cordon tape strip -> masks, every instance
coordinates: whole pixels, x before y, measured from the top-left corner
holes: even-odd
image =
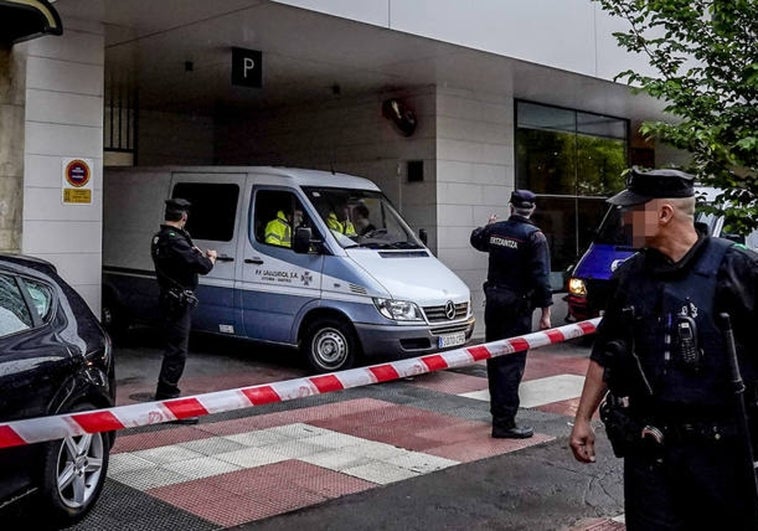
[[[600,318],[588,320],[498,341],[428,355],[326,374],[167,400],[121,406],[110,408],[0,423],[0,448],[19,446],[100,432],[113,431],[167,422],[189,417],[201,416],[257,406],[394,380],[450,368],[461,367],[490,358],[562,342],[595,332]]]

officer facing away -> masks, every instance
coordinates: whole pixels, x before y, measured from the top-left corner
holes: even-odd
[[[165,348],[155,398],[159,400],[178,397],[180,393],[178,383],[184,369],[186,361],[191,321],[191,312],[198,302],[194,292],[198,284],[198,274],[204,275],[211,271],[215,263],[217,255],[215,250],[202,251],[194,245],[189,235],[184,229],[191,204],[182,198],[166,199],[164,222],[152,239],[151,252],[160,289],[160,297],[159,301],[163,319],[165,339]],[[183,420],[193,423],[198,422],[195,418]]]
[[[748,387],[748,417],[754,421],[757,373],[755,327],[758,322],[758,255],[732,242],[698,233],[694,225],[695,201],[693,176],[677,170],[632,171],[625,190],[607,200],[621,208],[624,225],[631,226],[634,244],[643,249],[621,265],[614,273],[611,298],[598,329],[570,441],[575,459],[586,463],[595,462],[595,437],[590,420],[609,388],[610,392],[599,410],[615,454],[624,458],[625,520],[629,531],[668,529],[758,529],[753,513],[749,479],[755,470],[746,466],[744,448],[737,429],[741,419],[734,402],[735,394],[724,337],[716,317],[723,312],[730,313],[742,376]]]
[[[550,263],[548,244],[544,234],[529,220],[535,209],[536,195],[527,190],[515,190],[511,196],[510,205],[511,215],[508,220],[497,222],[495,214],[490,216],[488,224],[473,231],[469,241],[477,250],[490,253],[487,280],[484,284],[486,341],[490,342],[531,332],[533,309],[541,307],[540,329],[550,329],[552,293],[549,281]],[[492,438],[529,438],[534,434],[531,427],[516,425],[515,418],[519,405],[518,388],[524,372],[527,350],[486,360],[492,419]]]

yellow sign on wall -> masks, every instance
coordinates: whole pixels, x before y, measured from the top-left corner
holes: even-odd
[[[87,189],[64,189],[63,194],[63,203],[87,204],[91,204],[92,200],[91,190]]]

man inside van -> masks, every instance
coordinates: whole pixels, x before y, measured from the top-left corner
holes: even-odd
[[[184,370],[186,362],[191,322],[191,313],[198,301],[194,293],[198,283],[198,275],[204,275],[211,271],[218,255],[215,250],[200,250],[192,241],[188,232],[184,230],[189,215],[190,202],[180,198],[165,200],[165,209],[164,222],[152,239],[151,252],[160,289],[160,307],[163,318],[165,341],[165,348],[155,396],[156,400],[174,399],[180,395],[178,384]],[[198,422],[196,416],[175,421],[184,424],[193,424]]]
[[[510,200],[510,217],[504,221],[497,221],[497,216],[491,215],[487,225],[474,229],[469,240],[473,247],[489,254],[488,274],[484,289],[486,299],[485,312],[486,341],[490,342],[531,332],[533,310],[538,307],[542,309],[538,327],[543,330],[551,327],[552,292],[549,280],[550,262],[548,245],[545,235],[530,219],[536,208],[536,195],[528,190],[514,190]],[[515,418],[520,404],[518,390],[525,369],[527,350],[487,359],[487,369],[492,419],[492,438],[530,438],[533,434],[532,427],[516,425]]]
[[[349,209],[345,201],[340,201],[331,212],[330,211],[326,219],[327,226],[331,230],[349,237],[357,235],[355,228],[349,217]]]
[[[276,217],[267,223],[264,233],[264,240],[267,244],[291,248],[291,236],[292,232],[291,221],[291,215],[285,214],[284,210],[280,209],[277,213]]]

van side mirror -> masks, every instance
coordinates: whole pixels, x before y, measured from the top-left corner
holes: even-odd
[[[312,236],[312,230],[308,227],[298,227],[295,231],[292,248],[297,254],[307,254],[310,248]]]
[[[426,246],[428,245],[428,235],[426,229],[422,228],[420,229],[419,230],[419,237],[423,244]]]

